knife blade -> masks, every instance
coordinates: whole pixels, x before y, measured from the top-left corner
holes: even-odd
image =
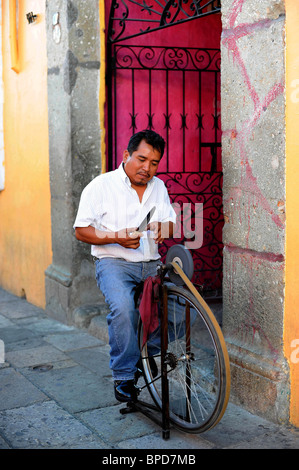
[[[138,232],[143,232],[146,228],[149,223],[150,220],[154,213],[156,209],[155,205],[148,213],[144,219],[143,219],[141,223],[137,229]]]

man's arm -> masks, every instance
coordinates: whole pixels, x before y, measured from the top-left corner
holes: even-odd
[[[141,233],[137,233],[133,238],[129,234],[135,229],[124,229],[117,232],[112,232],[102,231],[98,230],[91,226],[86,227],[75,227],[75,233],[77,240],[90,244],[95,245],[118,244],[126,248],[137,249],[140,245],[140,238],[142,235]]]

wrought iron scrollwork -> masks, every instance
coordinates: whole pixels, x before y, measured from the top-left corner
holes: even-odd
[[[113,68],[128,69],[173,70],[198,71],[220,71],[220,49],[195,48],[146,46],[119,45],[115,47],[115,55],[113,64]]]
[[[221,8],[220,0],[112,0],[108,37],[109,43],[114,43],[152,31],[157,30],[175,24],[182,23],[189,20],[220,12]],[[140,28],[141,24],[144,27]]]
[[[189,241],[190,237],[183,229],[184,225],[189,227],[194,230],[196,222],[196,209],[200,204],[202,208],[203,232],[202,245],[199,249],[191,250],[194,263],[194,282],[203,286],[205,291],[212,291],[215,293],[221,291],[222,271],[222,252],[223,248],[222,239],[223,218],[222,195],[222,172],[215,173],[160,173],[159,176],[164,182],[168,190],[173,205],[177,208],[176,212],[180,222],[174,240],[170,240],[164,241],[163,245],[160,249],[160,253],[163,260],[170,246],[175,243],[184,244]],[[186,211],[183,216],[183,209],[187,204],[191,209],[186,221]]]

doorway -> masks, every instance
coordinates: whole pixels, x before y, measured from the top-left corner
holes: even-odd
[[[122,0],[122,2],[110,0],[106,12],[107,30],[107,114],[106,118],[107,140],[107,169],[112,170],[119,166],[130,135],[145,128],[152,129],[161,134],[166,142],[165,154],[159,166],[158,175],[165,183],[179,220],[183,220],[183,210],[188,208],[188,226],[194,234],[196,216],[200,210],[203,223],[203,237],[198,247],[183,223],[176,229],[175,239],[165,242],[160,249],[162,261],[169,247],[175,243],[190,245],[194,263],[194,283],[202,285],[205,292],[221,297],[222,279],[222,229],[223,225],[222,194],[220,87],[220,47],[221,21],[219,1],[191,1],[177,2]]]

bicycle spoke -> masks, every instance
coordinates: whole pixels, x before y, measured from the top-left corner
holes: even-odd
[[[223,345],[218,339],[218,334],[213,325],[214,320],[210,321],[211,312],[207,313],[202,306],[196,301],[194,296],[183,288],[171,285],[168,289],[168,348],[165,354],[165,359],[167,363],[167,374],[169,394],[169,412],[172,423],[181,429],[190,432],[202,432],[213,426],[222,415],[227,402],[227,390],[226,383],[222,378],[226,376],[221,371],[229,370],[229,365],[224,359],[224,355],[222,351]],[[159,371],[157,378],[152,377],[149,361],[150,354],[147,354],[147,344],[143,353],[143,363],[145,367],[145,378],[148,389],[157,406],[161,409],[162,403],[162,383],[161,365],[157,363]],[[158,346],[159,331],[150,338],[149,345]],[[155,353],[155,359],[161,355]],[[142,331],[138,335],[142,338]]]

